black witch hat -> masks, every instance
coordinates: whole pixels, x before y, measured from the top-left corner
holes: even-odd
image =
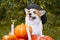
[[[29,9],[33,9],[42,10],[42,9],[39,5],[33,4],[28,5],[26,8]]]

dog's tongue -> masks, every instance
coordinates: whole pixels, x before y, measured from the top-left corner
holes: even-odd
[[[32,21],[32,17],[29,17],[29,20]]]

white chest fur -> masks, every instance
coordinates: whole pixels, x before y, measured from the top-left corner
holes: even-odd
[[[33,21],[29,21],[28,18],[25,18],[26,25],[27,24],[29,24],[32,28],[32,32],[33,30],[32,34],[38,35],[42,35],[42,29],[43,29],[42,25],[42,21],[39,19],[37,19]]]

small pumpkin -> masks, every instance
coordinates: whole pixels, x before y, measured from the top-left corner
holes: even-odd
[[[10,32],[8,39],[9,40],[15,40],[16,39],[16,35],[15,34],[11,34]]]
[[[2,40],[8,40],[8,35],[4,35],[2,38]]]
[[[32,33],[32,29],[29,25],[29,27],[25,24],[20,24],[22,25],[17,25],[15,28],[14,32],[17,37],[18,37],[26,38],[27,36],[27,34],[26,27],[28,27],[31,35]]]

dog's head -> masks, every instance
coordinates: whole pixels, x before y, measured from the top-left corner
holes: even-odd
[[[26,17],[28,17],[32,20],[37,19],[35,18],[40,18],[41,16],[45,14],[45,10],[43,10],[31,9],[27,10],[29,9],[25,9],[26,15]]]
[[[31,20],[40,19],[41,16],[45,14],[45,10],[42,10],[39,6],[35,4],[32,4],[30,5],[26,8],[25,9],[26,17],[30,18],[28,19]]]

